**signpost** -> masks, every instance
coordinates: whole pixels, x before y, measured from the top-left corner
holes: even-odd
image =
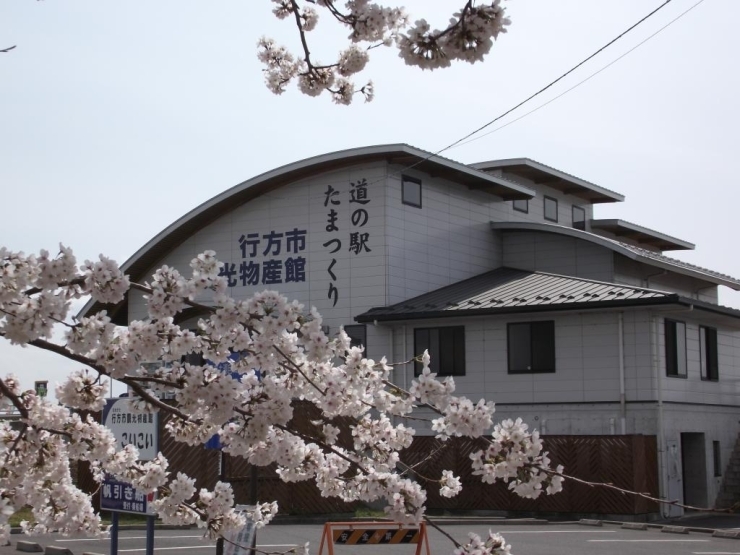
[[[127,445],[132,444],[139,449],[139,460],[146,461],[154,459],[159,452],[158,421],[158,414],[135,412],[131,406],[131,398],[108,399],[103,411],[103,424],[111,430],[115,437],[117,450],[123,449]],[[118,516],[121,512],[146,515],[147,521],[146,555],[154,555],[154,524],[155,518],[151,503],[154,499],[154,494],[145,494],[137,490],[129,483],[119,481],[107,475],[101,485],[101,510],[112,511],[111,542],[111,555],[118,555]]]
[[[223,536],[224,542],[223,555],[242,555],[252,551],[256,546],[256,533],[255,522],[248,517],[245,526],[237,532],[229,534]],[[236,505],[235,509],[242,512],[251,507],[244,505]]]

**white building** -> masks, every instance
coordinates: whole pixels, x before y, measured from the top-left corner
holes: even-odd
[[[404,145],[383,145],[331,153],[278,168],[225,191],[182,217],[140,249],[124,266],[134,280],[143,280],[164,263],[186,272],[190,259],[207,248],[218,252],[233,295],[242,299],[261,289],[274,289],[318,309],[333,332],[341,326],[366,347],[368,357],[408,360],[428,347],[439,375],[454,374],[459,394],[496,401],[498,417],[520,416],[544,434],[648,434],[657,436],[661,494],[699,506],[713,505],[739,432],[740,311],[717,305],[718,285],[740,289],[740,280],[664,256],[664,251],[694,248],[692,244],[622,220],[594,220],[594,204],[624,201],[622,195],[526,158],[465,165]],[[115,313],[118,323],[147,317],[143,300],[133,294]],[[415,373],[413,365],[397,370],[397,382],[408,384]]]

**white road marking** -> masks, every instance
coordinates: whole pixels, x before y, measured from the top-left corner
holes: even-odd
[[[613,542],[636,543],[646,543],[651,542],[655,543],[682,542],[708,542],[711,540],[701,539],[591,539],[587,542]]]
[[[692,552],[693,555],[740,555],[740,552],[728,552],[713,551],[709,552]]]
[[[188,546],[166,547],[155,547],[153,551],[172,550],[197,549],[202,549],[213,546],[208,544],[202,544],[204,545],[192,546]],[[142,548],[138,549],[128,549],[118,550],[119,553],[124,552],[142,552],[146,551],[146,548]]]
[[[579,533],[590,534],[613,533],[617,532],[614,530],[497,530],[496,532],[503,535],[506,534],[510,535],[513,534],[542,534],[565,533]]]
[[[60,539],[55,541],[62,542],[71,542],[94,541],[100,541],[109,542],[110,538],[101,539],[97,538],[80,538],[78,539]],[[123,540],[142,539],[146,539],[146,536],[123,536],[119,535],[119,541]],[[188,535],[186,536],[168,536],[166,537],[176,539],[189,538],[202,538],[202,535]]]

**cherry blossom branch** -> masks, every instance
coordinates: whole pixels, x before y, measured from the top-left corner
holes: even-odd
[[[7,385],[4,380],[5,379],[0,378],[0,392],[4,397],[8,398],[13,405],[17,408],[22,418],[27,419],[29,415],[29,413],[27,409],[21,400],[19,396],[14,393]]]
[[[0,50],[0,53],[5,53],[10,51],[16,48],[17,45],[14,45]]]

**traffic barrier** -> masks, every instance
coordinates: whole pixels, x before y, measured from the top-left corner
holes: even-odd
[[[376,545],[403,544],[416,545],[415,555],[421,555],[422,546],[426,546],[426,555],[430,555],[430,550],[425,523],[421,523],[417,526],[393,522],[327,522],[324,526],[318,555],[322,555],[325,543],[329,555],[334,555],[334,545]]]

